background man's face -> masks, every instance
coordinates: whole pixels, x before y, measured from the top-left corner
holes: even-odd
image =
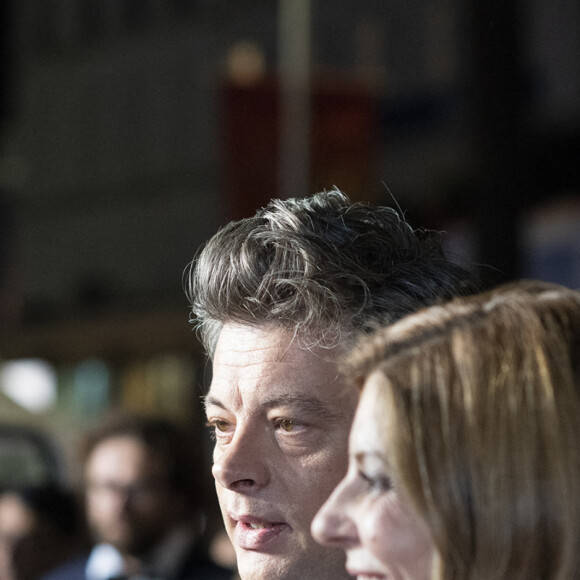
[[[226,529],[235,547],[240,574],[243,579],[295,578],[320,580],[345,578],[344,553],[317,545],[310,533],[310,524],[314,515],[346,472],[348,434],[357,399],[356,388],[342,384],[337,375],[336,356],[340,353],[321,349],[310,351],[301,348],[286,331],[273,327],[252,328],[226,324],[222,330],[215,354],[213,379],[206,403],[207,416],[216,436],[213,472]]]
[[[5,493],[0,500],[0,580],[36,580],[59,563],[66,553],[66,544],[71,541],[63,535],[52,523],[39,516],[15,494]]]
[[[152,453],[141,443],[131,436],[114,436],[99,443],[89,456],[85,469],[87,514],[89,524],[96,540],[110,543],[124,553],[139,556],[152,548],[175,522],[178,512],[179,498],[173,495],[168,486],[163,459]]]

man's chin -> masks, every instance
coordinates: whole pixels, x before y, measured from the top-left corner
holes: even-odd
[[[280,580],[342,580],[351,577],[346,574],[344,552],[332,552],[332,557],[315,558],[314,555],[301,557],[291,551],[285,554],[273,554],[237,549],[237,564],[239,576],[243,580],[269,580],[273,579]]]
[[[237,552],[237,566],[239,575],[242,580],[248,580],[285,579],[292,578],[290,573],[298,563],[293,561],[288,558],[281,555],[267,554],[257,552],[253,552],[244,550],[243,553]]]

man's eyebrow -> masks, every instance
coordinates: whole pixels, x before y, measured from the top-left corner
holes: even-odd
[[[226,406],[218,399],[212,396],[212,395],[208,395],[203,397],[202,398],[205,410],[210,406],[216,406],[224,410],[227,410]]]
[[[303,413],[307,413],[328,419],[339,418],[343,416],[332,412],[327,405],[317,397],[306,394],[292,394],[288,393],[267,399],[262,403],[265,408],[270,409],[287,406]]]
[[[343,414],[334,413],[317,397],[305,394],[293,395],[295,394],[283,394],[263,401],[262,406],[267,409],[271,409],[285,406],[292,407],[300,412],[312,414],[327,419],[339,419],[343,418]],[[218,407],[227,411],[227,406],[217,398],[211,395],[208,395],[203,398],[205,409],[212,406]]]

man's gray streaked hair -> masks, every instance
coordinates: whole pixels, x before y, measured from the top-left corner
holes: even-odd
[[[214,235],[186,270],[185,289],[192,306],[193,319],[206,350],[212,357],[222,325],[227,322],[253,326],[275,324],[288,329],[307,344],[333,345],[356,334],[373,329],[379,324],[389,323],[421,307],[474,291],[473,275],[445,257],[436,232],[413,229],[398,212],[391,208],[351,202],[345,194],[335,189],[301,199],[273,200],[252,217],[230,222]]]

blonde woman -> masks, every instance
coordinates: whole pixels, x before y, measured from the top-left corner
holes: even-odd
[[[569,580],[580,577],[580,303],[580,293],[556,285],[522,280],[481,295],[426,309],[364,339],[349,359],[346,372],[363,388],[350,438],[349,472],[316,516],[312,528],[316,540],[346,550],[348,572],[359,577],[394,580],[532,580]]]

